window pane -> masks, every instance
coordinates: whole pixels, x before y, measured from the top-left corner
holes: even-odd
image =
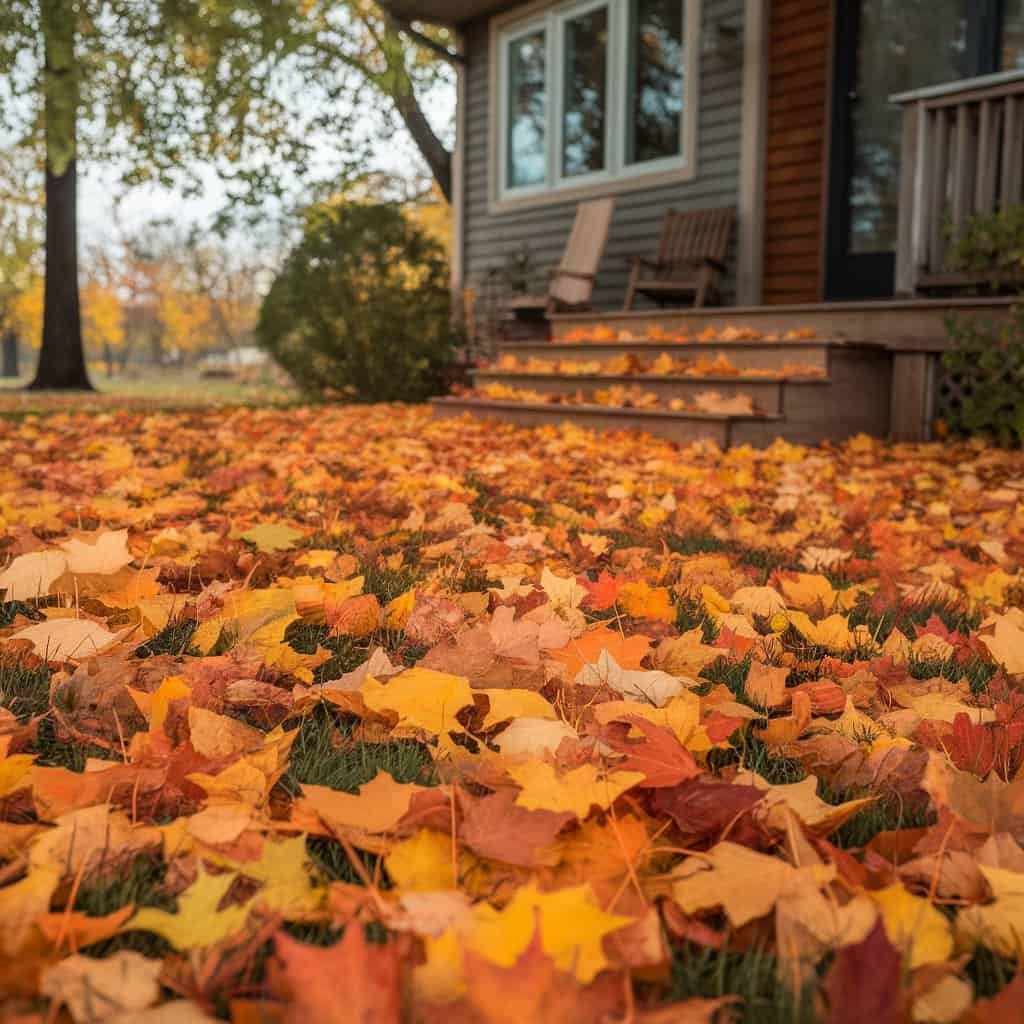
[[[1001,70],[1017,70],[1024,69],[1024,0],[1008,0],[1005,8],[1002,41]]]
[[[546,148],[545,143],[547,110],[545,30],[539,29],[534,32],[517,38],[508,44],[508,65],[509,69],[507,127],[507,187],[511,188],[542,184],[546,181]]]
[[[850,188],[850,251],[854,253],[888,252],[895,248],[898,220],[898,169],[901,141],[901,111],[889,102],[889,96],[904,91],[956,80],[970,73],[967,41],[969,5],[974,0],[931,0],[909,3],[905,0],[860,0],[860,37],[857,58],[857,89],[851,98],[853,155]]]
[[[684,53],[683,48],[683,0],[631,0],[627,114],[626,163],[633,164],[681,154],[680,122],[683,106]]]
[[[564,102],[562,150],[562,175],[569,177],[601,170],[605,167],[605,130],[607,101],[606,60],[608,41],[608,8],[599,8],[564,22]]]

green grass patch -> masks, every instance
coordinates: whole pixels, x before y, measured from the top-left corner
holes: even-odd
[[[4,659],[0,661],[0,705],[8,710],[21,721],[45,714],[50,707],[50,672],[45,666],[30,668],[16,661]]]
[[[671,985],[664,999],[671,1002],[694,998],[739,997],[738,1020],[745,1024],[814,1024],[814,984],[809,985],[801,994],[791,994],[779,981],[776,957],[761,946],[742,953],[699,947],[689,943],[681,943],[672,948]]]
[[[134,656],[144,658],[167,654],[175,656],[196,655],[200,653],[191,647],[191,641],[198,625],[197,621],[192,619],[181,619],[168,624],[163,630],[135,649]]]
[[[385,770],[399,782],[415,782],[421,785],[433,785],[438,782],[431,754],[426,746],[413,740],[396,740],[386,743],[346,743],[352,728],[351,719],[341,719],[325,709],[317,708],[301,722],[291,752],[288,771],[282,781],[291,794],[297,794],[301,784],[321,785],[351,793]]]

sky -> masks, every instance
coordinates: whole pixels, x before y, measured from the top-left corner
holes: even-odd
[[[119,167],[83,163],[79,169],[79,230],[82,246],[101,244],[114,236],[116,227],[129,228],[153,219],[169,218],[181,224],[203,223],[210,220],[224,205],[227,195],[225,187],[212,165],[202,165],[199,172],[203,183],[203,195],[183,198],[178,192],[155,185],[139,186],[124,192],[118,184]],[[373,145],[369,170],[386,172],[401,178],[409,178],[413,167],[425,175],[426,168],[411,138],[401,129],[390,140]],[[424,108],[431,122],[438,127],[450,124],[454,114],[455,98],[454,89],[437,88],[425,99]],[[313,158],[327,171],[334,151],[325,143],[318,148],[319,158]],[[371,134],[377,119],[368,114],[364,127],[367,134]]]

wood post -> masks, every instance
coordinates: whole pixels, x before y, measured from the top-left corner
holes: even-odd
[[[893,356],[893,370],[890,423],[891,440],[902,442],[916,442],[930,440],[934,410],[934,400],[937,354],[929,352],[896,352]]]

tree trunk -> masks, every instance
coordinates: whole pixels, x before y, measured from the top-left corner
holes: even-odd
[[[17,334],[12,330],[8,330],[3,334],[2,357],[2,368],[0,368],[0,376],[7,378],[14,378],[19,376],[19,344]]]
[[[36,375],[30,387],[34,389],[92,390],[86,367],[82,336],[78,276],[76,138],[79,95],[74,49],[74,15],[65,0],[42,0],[40,8],[45,48],[44,87],[44,110],[47,155],[45,189],[46,213],[44,317],[42,345]]]
[[[448,203],[452,202],[452,155],[435,134],[416,98],[411,91],[393,98],[398,112],[418,149],[426,162],[441,192]]]
[[[36,376],[31,385],[31,389],[92,390],[86,367],[82,337],[78,281],[76,165],[72,159],[62,175],[55,175],[48,166],[46,173],[46,242],[43,337]]]

